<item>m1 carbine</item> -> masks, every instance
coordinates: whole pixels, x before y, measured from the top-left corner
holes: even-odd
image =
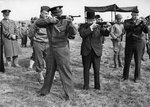
[[[2,34],[3,28],[2,27],[2,23],[0,21],[0,72],[3,72],[4,74],[5,70],[4,66],[3,53],[3,45]]]
[[[60,15],[62,16],[56,18],[61,19],[67,19],[69,17],[73,18],[71,19],[74,20],[74,18],[79,17],[81,17],[81,15],[76,16],[70,15]]]

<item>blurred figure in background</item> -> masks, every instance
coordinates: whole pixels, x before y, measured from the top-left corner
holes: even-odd
[[[19,33],[17,29],[17,27],[14,21],[9,19],[9,15],[11,11],[12,10],[5,9],[7,10],[2,10],[1,12],[3,13],[3,17],[4,17],[1,22],[2,22],[3,28],[3,35],[4,51],[7,63],[8,68],[9,67],[13,66],[14,67],[20,67],[20,65],[18,63],[18,55],[21,55],[22,53],[21,48],[20,48],[17,40],[18,38]]]
[[[149,41],[147,41],[148,39],[148,33],[146,33],[142,32],[142,37],[141,37],[143,42],[143,46],[141,60],[144,61],[145,61],[144,56],[146,43]],[[147,24],[147,20],[143,17],[140,17],[139,20],[144,21],[142,22],[146,25]]]
[[[150,58],[150,15],[145,19],[147,20],[148,32],[147,42],[146,46],[147,48],[147,52],[149,56],[149,60]]]
[[[33,66],[35,62],[35,60],[34,62],[35,58],[33,46],[33,38],[35,34],[34,33],[30,34],[32,33],[28,34],[30,41],[30,46],[32,47],[33,51],[31,57],[30,56],[29,66],[28,70],[31,71],[29,70],[33,70]],[[33,28],[34,24],[34,22],[39,18],[36,17],[32,17],[31,19],[31,23],[29,27],[28,28],[29,30]]]
[[[28,27],[27,27],[25,22],[22,22],[22,26],[20,27],[20,31],[21,41],[21,45],[22,47],[26,47],[27,45],[27,41],[28,31]]]
[[[123,53],[123,49],[122,42],[123,36],[125,33],[124,26],[122,22],[121,23],[122,17],[120,14],[117,14],[115,17],[116,21],[114,25],[112,25],[110,35],[112,37],[111,41],[112,40],[113,45],[114,57],[113,56],[114,64],[114,68],[121,67],[122,67],[122,61],[121,58],[122,60],[121,55]]]

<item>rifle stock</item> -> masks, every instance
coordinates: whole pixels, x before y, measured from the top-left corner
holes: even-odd
[[[4,66],[3,53],[3,43],[2,36],[3,32],[2,23],[0,21],[0,72],[3,72],[4,74],[5,70]]]

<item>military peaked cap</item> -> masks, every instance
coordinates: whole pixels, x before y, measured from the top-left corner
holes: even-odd
[[[50,10],[52,14],[56,14],[62,12],[62,9],[60,9],[64,6],[54,6],[56,7],[52,7]]]
[[[0,12],[5,13],[10,13],[12,11],[8,9],[5,9]]]

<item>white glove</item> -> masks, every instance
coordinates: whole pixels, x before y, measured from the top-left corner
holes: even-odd
[[[139,25],[141,22],[140,18],[139,20],[138,18],[135,23],[137,25]]]
[[[90,27],[93,32],[93,29],[97,27],[99,25],[95,23],[93,23]]]
[[[11,38],[14,40],[18,39],[17,38],[17,36],[13,34],[12,33]]]

